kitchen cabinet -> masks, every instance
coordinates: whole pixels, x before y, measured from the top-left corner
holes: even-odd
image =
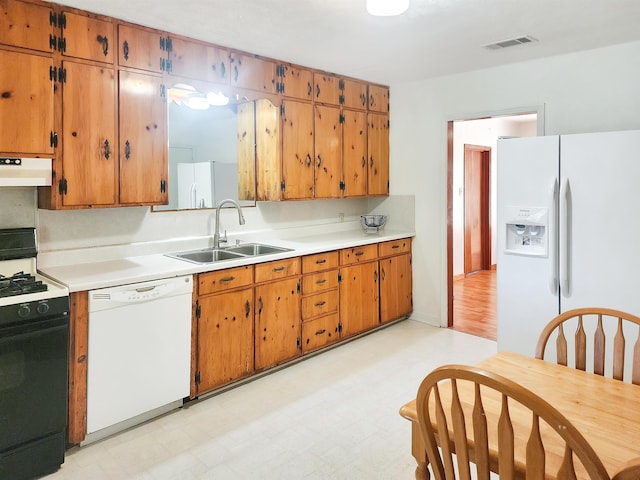
[[[389,118],[388,114],[375,113],[369,112],[367,116],[368,129],[367,136],[368,153],[367,192],[370,196],[389,194]]]
[[[380,295],[380,322],[385,323],[408,315],[413,311],[412,290],[411,238],[379,243]]]
[[[171,75],[211,82],[224,85],[229,84],[230,73],[229,49],[197,41],[171,35],[169,39],[169,66],[168,70]]]
[[[314,73],[314,102],[339,105],[349,108],[366,110],[368,101],[367,96],[367,85],[365,82],[343,78],[330,74],[319,72]]]
[[[367,195],[367,121],[365,112],[347,109],[342,109],[343,123],[343,180],[344,184],[342,193],[344,197],[357,197]]]
[[[118,65],[122,67],[133,68],[150,72],[161,74],[165,71],[167,62],[166,39],[162,32],[154,30],[136,27],[126,24],[118,24]]]
[[[231,51],[229,59],[231,69],[230,76],[230,82],[232,86],[258,91],[270,94],[276,94],[276,63],[245,52]]]
[[[53,194],[59,194],[61,205],[65,207],[80,207],[116,205],[117,199],[118,150],[116,140],[116,124],[117,112],[115,71],[111,68],[65,60],[62,65],[65,72],[66,80],[62,85],[62,170],[58,185],[52,187]]]
[[[254,370],[254,328],[253,265],[198,274],[198,293],[196,311],[195,362],[191,396],[195,397],[216,388],[252,374]]]
[[[57,31],[55,36],[51,20],[53,16],[53,9],[45,4],[36,4],[24,2],[17,0],[0,0],[0,17],[2,21],[0,27],[0,44],[24,48],[46,52],[50,52],[57,48]],[[9,65],[3,61],[1,65]]]
[[[270,262],[256,265],[255,274],[255,310],[255,370],[259,371],[283,363],[301,355],[300,271],[300,257]]]
[[[342,79],[342,94],[341,105],[347,108],[366,110],[368,101],[367,92],[367,83],[365,82],[349,79]]]
[[[286,64],[281,64],[276,67],[278,80],[276,87],[276,92],[286,97],[290,97],[303,100],[312,100],[313,96],[313,72],[309,69],[297,66]]]
[[[116,46],[114,23],[104,17],[100,18],[87,12],[79,13],[70,11],[65,8],[61,13],[59,24],[62,28],[62,42],[58,49],[63,56],[106,63],[113,65]]]
[[[0,123],[2,130],[0,137],[0,153],[9,155],[40,156],[54,156],[54,84],[50,76],[54,61],[50,57],[0,49],[0,66],[12,65],[16,68],[0,68]]]
[[[338,310],[339,304],[338,277],[338,251],[332,251],[302,257],[302,301],[301,305],[302,323],[302,350],[303,354],[319,349],[340,340],[340,322]]]
[[[315,136],[314,125],[314,109],[312,104],[293,100],[283,100],[282,105],[282,175],[283,179],[282,190],[282,198],[287,200],[292,199],[310,199],[314,197],[314,140]]]
[[[168,204],[167,181],[167,146],[166,123],[167,109],[165,99],[162,95],[162,77],[122,70],[119,73],[119,133],[120,141],[119,200],[120,204]]]
[[[369,111],[372,111],[384,113],[389,113],[389,87],[382,86],[370,84],[368,87],[368,107]]]
[[[315,198],[339,198],[342,192],[341,188],[342,184],[343,124],[341,111],[339,107],[315,105],[315,194]]]
[[[345,338],[368,330],[379,325],[379,292],[377,250],[377,244],[340,250],[340,280],[339,289],[340,301],[339,306],[341,330],[341,338]]]

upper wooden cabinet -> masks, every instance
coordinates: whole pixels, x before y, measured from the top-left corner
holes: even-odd
[[[276,91],[286,97],[290,97],[305,100],[312,100],[313,96],[313,73],[310,69],[286,64],[281,64],[276,67],[278,80],[276,86]]]
[[[94,15],[71,12],[63,9],[60,15],[59,23],[62,27],[62,48],[58,48],[64,56],[113,64],[114,60],[114,53],[116,49],[115,27],[113,22],[94,17]]]
[[[40,51],[49,52],[57,48],[57,39],[54,35],[54,27],[53,23],[57,23],[57,18],[54,14],[52,8],[44,5],[27,3],[17,0],[0,0],[0,44],[26,48]]]
[[[54,88],[50,73],[53,68],[53,61],[50,57],[0,50],[0,65],[5,66],[9,65],[20,66],[16,68],[8,68],[0,67],[0,123],[2,130],[0,137],[0,153],[6,154],[35,155],[50,156],[54,154],[54,146],[57,138],[54,132]]]
[[[315,136],[314,125],[314,110],[312,104],[298,101],[287,100],[282,103],[282,173],[283,182],[281,186],[283,199],[312,199],[314,195],[314,140]]]
[[[118,24],[118,66],[133,68],[157,73],[161,73],[165,70],[167,58],[166,43],[166,38],[158,31],[134,27],[129,25]]]
[[[337,107],[321,105],[315,105],[315,198],[340,198],[342,191],[342,164],[343,142],[342,128],[343,120],[341,109]]]
[[[223,84],[229,84],[230,75],[229,50],[225,48],[212,45],[206,43],[174,36],[170,36],[168,45],[169,53],[169,61],[168,72],[172,75]]]
[[[376,85],[369,85],[368,90],[368,107],[370,111],[373,111],[385,113],[389,111],[389,88],[387,87]]]
[[[365,82],[347,79],[342,79],[340,84],[342,92],[341,105],[347,108],[359,109],[366,110],[368,101],[367,94],[367,85]]]
[[[231,50],[230,57],[231,76],[230,81],[232,86],[258,91],[270,94],[276,94],[276,63],[251,54]]]
[[[368,128],[368,166],[367,179],[368,187],[367,189],[368,195],[389,195],[389,118],[388,114],[374,113],[371,112],[367,114]]]
[[[314,101],[321,103],[325,103],[343,106],[347,108],[366,110],[368,101],[367,94],[367,86],[366,82],[343,78],[330,74],[319,72],[314,73]]]
[[[362,111],[343,109],[342,113],[343,121],[343,189],[342,193],[344,197],[355,197],[367,195],[367,124],[366,113]]]

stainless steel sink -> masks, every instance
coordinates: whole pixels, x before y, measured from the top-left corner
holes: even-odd
[[[214,249],[216,248],[185,251],[166,254],[166,256],[195,263],[202,264],[213,263],[221,261],[237,259],[291,251],[291,249],[262,244],[253,243],[223,248]]]
[[[238,253],[249,256],[256,256],[291,251],[291,249],[273,246],[264,244],[259,244],[256,243],[252,244],[247,244],[230,247],[224,249],[229,252]]]
[[[244,255],[233,253],[223,249],[204,249],[202,250],[188,251],[169,254],[166,256],[196,263],[212,263],[220,261],[236,259],[246,257]]]

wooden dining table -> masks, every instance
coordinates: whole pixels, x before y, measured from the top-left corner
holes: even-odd
[[[518,383],[543,398],[563,414],[587,440],[601,460],[610,476],[618,480],[640,480],[640,386],[589,373],[511,352],[500,352],[475,365],[482,369],[496,373]],[[416,400],[412,400],[401,407],[399,415],[411,421],[412,453],[417,462],[416,480],[429,479],[428,463],[417,420]],[[490,411],[486,405],[487,416],[499,415],[499,411]],[[516,458],[516,462],[524,464],[524,460]],[[472,403],[473,399],[460,399]]]

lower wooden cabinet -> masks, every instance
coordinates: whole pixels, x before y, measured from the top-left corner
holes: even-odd
[[[342,329],[341,336],[345,338],[373,328],[379,325],[379,311],[378,264],[377,260],[340,268],[340,320]]]
[[[413,310],[412,289],[411,238],[385,242],[379,244],[380,294],[380,323],[386,323],[410,314]]]

